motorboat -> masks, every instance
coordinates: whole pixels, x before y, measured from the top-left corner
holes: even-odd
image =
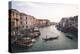
[[[16,40],[16,44],[22,46],[32,46],[33,45],[32,40],[32,39],[28,37],[23,37],[25,38],[18,39]]]
[[[32,39],[32,42],[35,43],[37,41],[34,39]]]

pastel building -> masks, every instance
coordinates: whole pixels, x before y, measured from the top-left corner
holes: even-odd
[[[15,9],[10,9],[9,12],[9,19],[11,23],[11,29],[15,29],[19,27],[20,23],[20,15],[19,11],[18,11]]]
[[[27,15],[24,13],[20,13],[20,28],[24,29],[28,28],[27,21]]]

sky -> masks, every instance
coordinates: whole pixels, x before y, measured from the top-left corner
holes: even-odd
[[[31,15],[38,19],[48,19],[52,22],[59,22],[62,18],[63,17],[68,17],[78,15],[78,5],[74,4],[63,4],[59,3],[61,4],[55,3],[46,3],[34,2],[20,1],[13,1],[12,4],[12,8],[15,9],[16,9],[20,12],[27,13],[25,14]]]

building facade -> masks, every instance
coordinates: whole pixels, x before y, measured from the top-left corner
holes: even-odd
[[[19,11],[18,11],[14,9],[10,9],[9,12],[9,17],[11,24],[11,28],[14,29],[18,28],[20,24],[20,15]]]
[[[10,13],[9,17],[10,16],[9,18],[11,19],[11,28],[19,28],[24,29],[38,27],[43,27],[48,25],[49,21],[50,20],[44,19],[38,19],[33,16],[25,14],[26,13],[21,13],[15,9],[11,9],[8,11],[10,11],[9,15]]]
[[[24,29],[28,28],[27,19],[27,15],[23,13],[20,13],[20,28]]]
[[[78,16],[74,16],[72,17],[62,18],[60,22],[58,23],[57,28],[62,31],[65,32],[69,32],[73,33],[77,35],[78,31]]]

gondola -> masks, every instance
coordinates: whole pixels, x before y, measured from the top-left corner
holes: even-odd
[[[41,38],[46,41],[51,40],[59,39],[57,38],[60,36],[56,36],[56,37],[45,38]]]

